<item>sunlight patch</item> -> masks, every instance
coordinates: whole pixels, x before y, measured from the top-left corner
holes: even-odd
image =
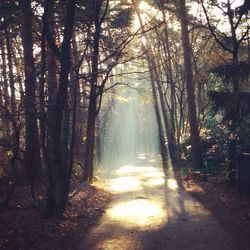
[[[154,186],[159,186],[164,185],[165,181],[165,179],[163,178],[153,178],[149,180],[145,183],[148,185],[153,187]]]
[[[143,173],[143,176],[146,177],[163,177],[164,176],[162,172],[160,171],[152,171],[154,172],[149,172]]]
[[[138,156],[137,159],[139,160],[143,160],[148,158],[145,156]]]
[[[149,162],[152,163],[154,163],[158,161],[155,159],[150,159]]]
[[[130,165],[126,165],[122,167],[115,171],[119,174],[133,173],[137,173],[152,172],[157,171],[159,170],[154,167],[138,167]]]
[[[161,205],[156,202],[150,201],[149,200],[139,199],[121,203],[108,210],[108,213],[111,218],[121,220],[123,224],[125,227],[136,226],[144,226],[149,224],[151,226],[150,227],[159,225],[163,223],[166,223],[167,219],[167,212],[159,206]]]
[[[141,189],[140,182],[138,179],[132,176],[127,176],[125,177],[119,177],[111,180],[110,183],[110,187],[111,191],[121,192],[132,191],[139,190]]]
[[[176,180],[174,179],[168,179],[167,181],[167,185],[170,189],[174,190],[178,189],[179,186],[178,185]]]
[[[130,238],[123,235],[124,236],[119,236],[119,238],[116,238],[106,239],[102,242],[98,243],[98,244],[95,249],[112,250],[117,250],[115,249],[123,250],[127,250],[128,248],[128,243],[134,245],[138,246],[138,242],[132,242],[134,241]]]

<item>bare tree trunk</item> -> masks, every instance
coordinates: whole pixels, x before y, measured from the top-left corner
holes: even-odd
[[[151,54],[150,56],[149,49],[147,46],[147,42],[145,46],[142,42],[142,47],[145,52],[146,59],[148,64],[148,67],[150,71],[150,76],[152,91],[154,104],[154,108],[156,116],[158,131],[160,146],[161,156],[163,161],[163,165],[164,169],[165,169],[167,161],[167,154],[168,156],[166,145],[164,128],[162,122],[160,109],[160,105],[158,101],[156,84],[155,81],[159,80],[157,75],[158,73],[154,70],[156,65],[152,58],[153,58]],[[145,32],[142,19],[139,11],[137,5],[137,1],[133,0],[133,4],[140,23],[140,26],[143,32]]]
[[[12,54],[13,52],[12,43],[9,32],[7,28],[7,26],[5,30],[5,35],[7,51],[8,64],[9,74],[9,82],[11,94],[11,111],[13,115],[15,114],[16,110],[15,90],[14,82],[13,69]]]
[[[164,9],[162,8],[162,12],[164,24],[165,24],[164,33],[164,39],[163,46],[164,52],[166,59],[166,64],[168,73],[167,75],[170,85],[170,91],[171,89],[170,96],[170,101],[171,99],[170,106],[170,112],[171,128],[173,135],[173,142],[175,153],[175,158],[176,156],[178,161],[179,159],[179,150],[177,150],[176,144],[177,144],[175,135],[176,133],[176,126],[175,122],[176,118],[176,92],[174,80],[173,75],[173,71],[171,59],[171,53],[170,49],[169,38],[168,25]],[[161,0],[162,7],[163,5],[164,5],[163,0]]]
[[[60,59],[60,72],[58,89],[54,103],[51,108],[49,120],[48,142],[50,155],[49,156],[50,161],[49,172],[49,183],[48,194],[45,212],[47,216],[60,217],[63,213],[68,200],[69,186],[69,169],[68,159],[65,163],[65,157],[69,157],[63,155],[62,145],[63,139],[63,117],[67,103],[69,79],[68,78],[70,70],[70,43],[73,32],[75,12],[75,0],[68,0],[65,4],[65,11],[66,9],[63,41],[61,46],[61,50],[59,55]]]
[[[72,42],[72,46],[71,50],[73,67],[72,66],[70,75],[71,81],[70,91],[71,95],[71,108],[72,106],[71,123],[69,144],[69,169],[70,167],[69,173],[69,177],[71,176],[73,168],[73,164],[75,153],[75,147],[76,131],[77,105],[79,102],[79,95],[78,97],[79,91],[79,82],[78,78],[79,74],[79,67],[75,66],[77,65],[77,49],[75,37],[75,32],[73,35]]]
[[[95,19],[94,21],[95,25],[95,29],[93,45],[93,50],[91,75],[90,84],[91,88],[90,92],[88,112],[87,130],[86,134],[87,138],[86,143],[85,160],[84,171],[83,182],[91,182],[93,177],[93,161],[94,157],[95,137],[95,121],[96,117],[97,93],[97,85],[98,71],[99,49],[100,34],[101,28],[101,24],[99,20],[100,11],[101,7],[101,0],[97,0],[95,8]]]
[[[169,118],[168,112],[166,108],[166,105],[163,92],[162,86],[160,82],[159,76],[159,72],[160,71],[156,70],[156,63],[154,62],[153,64],[155,75],[159,97],[161,105],[162,110],[162,114],[164,122],[165,131],[166,131],[167,140],[169,155],[168,153],[171,163],[173,163],[174,164],[176,160],[175,151],[174,138],[173,140],[174,135],[172,130],[171,129],[171,122]]]
[[[2,71],[2,81],[3,79],[2,88],[2,95],[3,107],[7,110],[9,111],[9,95],[7,78],[6,63],[5,49],[5,45],[3,41],[1,41],[0,45],[1,49]],[[3,138],[9,140],[10,136],[10,129],[9,122],[7,118],[7,115],[3,115],[3,123],[5,128],[3,131]]]
[[[23,74],[23,73],[19,67],[18,62],[17,56],[14,52],[12,55],[12,59],[14,60],[15,70],[16,68],[15,76],[16,74],[16,80],[17,78],[16,82],[18,85],[18,91],[20,94],[20,99],[23,100],[24,98],[24,91],[22,82]]]
[[[92,181],[93,173],[93,165],[95,137],[95,127],[96,107],[96,86],[92,86],[89,100],[88,117],[87,128],[86,137],[87,135],[86,144],[85,159],[84,172],[83,181],[86,182],[90,182]]]
[[[46,124],[47,120],[45,104],[45,92],[46,72],[46,50],[45,29],[45,17],[43,17],[43,27],[41,39],[41,68],[40,72],[39,89],[39,95],[40,113],[39,120],[40,138],[41,150],[44,167],[47,171],[49,163],[49,162],[47,146],[46,141],[46,128],[47,130]]]
[[[31,2],[30,0],[24,0],[19,2],[22,10],[23,18],[21,34],[22,38],[23,50],[24,54],[25,74],[25,97],[24,101],[25,115],[25,161],[28,171],[28,175],[31,185],[33,200],[35,197],[33,190],[33,186],[36,178],[38,177],[40,169],[40,151],[39,142],[37,121],[36,112],[36,101],[35,96],[36,82],[35,65],[33,55],[33,44],[31,20],[32,15]]]
[[[192,154],[193,166],[196,168],[201,168],[203,165],[202,160],[202,156],[200,140],[198,128],[198,124],[196,110],[195,97],[194,90],[193,71],[192,73],[191,49],[188,32],[188,23],[186,11],[185,0],[179,0],[179,11],[181,22],[182,42],[184,55],[185,75],[187,93],[188,109],[188,113],[190,129],[191,138]]]
[[[101,116],[97,115],[96,120],[96,139],[95,156],[97,164],[99,164],[101,160],[101,129],[100,125],[101,127],[100,117]]]
[[[156,116],[158,131],[160,146],[161,155],[163,162],[164,169],[166,167],[167,159],[167,150],[166,146],[165,135],[162,123],[162,121],[160,112],[160,108],[157,96],[157,92],[154,80],[154,76],[152,70],[150,70],[150,75],[152,91],[154,104],[154,108]],[[148,57],[149,70],[151,67],[150,62],[150,58]]]

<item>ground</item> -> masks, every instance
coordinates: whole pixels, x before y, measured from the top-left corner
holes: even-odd
[[[110,194],[103,190],[94,186],[84,187],[84,188],[74,185],[74,189],[78,190],[72,198],[70,203],[65,213],[65,218],[61,221],[43,218],[37,208],[32,207],[28,187],[18,187],[15,192],[14,196],[8,208],[0,210],[0,249],[9,250],[42,250],[46,249],[51,250],[59,250],[76,249],[79,241],[86,235],[91,228],[97,224],[104,211],[104,209],[110,198]]]
[[[106,181],[100,180],[96,182],[98,187],[93,186],[77,189],[65,214],[65,219],[60,221],[44,219],[39,213],[37,209],[31,206],[31,202],[27,198],[30,192],[24,187],[18,187],[9,208],[0,210],[0,249],[13,249],[17,250],[42,249],[52,250],[57,249],[65,250],[69,249],[88,250],[156,250],[168,249],[173,250],[211,250],[221,249],[234,250],[250,250],[250,196],[241,195],[233,188],[216,180],[201,181],[191,177],[187,179],[186,176],[174,175],[172,171],[168,171],[166,178],[160,166],[154,156],[139,155],[136,164],[123,164],[115,168],[104,171],[102,176]],[[102,189],[106,186],[106,192]],[[113,194],[111,199],[110,192]]]
[[[87,249],[96,250],[156,250],[163,250],[167,249],[174,250],[220,250],[224,249],[231,250],[241,250],[243,249],[230,233],[220,222],[209,209],[183,190],[178,184],[172,171],[170,169],[165,177],[160,165],[155,158],[148,155],[139,155],[137,161],[132,164],[124,164],[112,170],[110,169],[105,177],[108,178],[109,189],[113,194],[112,200],[101,220],[82,241],[78,249],[81,250]]]
[[[208,181],[203,181],[191,176],[188,181],[185,175],[176,174],[176,176],[179,184],[186,192],[196,198],[200,202],[216,216],[221,223],[227,230],[235,239],[240,247],[245,250],[250,249],[250,196],[244,193],[240,193],[234,185],[229,184],[225,182],[216,180],[216,178],[209,178]]]

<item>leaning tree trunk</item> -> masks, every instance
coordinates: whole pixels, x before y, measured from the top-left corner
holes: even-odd
[[[150,77],[152,92],[155,113],[156,115],[156,119],[158,130],[159,139],[161,155],[164,169],[166,168],[167,164],[167,155],[168,155],[166,146],[165,137],[164,127],[163,126],[161,116],[160,104],[158,100],[156,83],[155,82],[157,77],[156,73],[154,69],[155,66],[152,59],[150,58],[152,57],[149,52],[150,48],[149,49],[147,43],[144,45],[142,42],[141,45],[142,47],[145,52],[146,60],[148,64],[148,67],[150,71]],[[140,26],[142,30],[143,33],[145,33],[145,29],[143,23],[139,10],[137,6],[137,2],[134,0],[132,0],[137,15],[139,20]]]
[[[196,168],[200,168],[203,166],[202,161],[202,156],[200,140],[198,128],[198,124],[196,110],[194,87],[191,56],[191,47],[189,39],[188,30],[188,23],[185,2],[185,0],[179,0],[179,13],[181,21],[182,43],[183,47],[184,59],[185,71],[185,75],[187,94],[188,110],[188,114],[190,129],[191,138],[192,156],[193,166]]]
[[[160,111],[160,107],[159,102],[157,97],[157,93],[155,81],[152,69],[151,68],[150,59],[148,55],[148,63],[150,71],[150,75],[152,91],[154,105],[154,109],[155,111],[159,138],[161,155],[164,169],[166,168],[167,159],[167,155],[168,155],[166,146],[165,135],[162,122]]]
[[[22,11],[22,25],[21,32],[23,48],[24,57],[25,77],[25,96],[24,100],[25,116],[25,162],[28,172],[28,176],[32,189],[32,195],[35,200],[35,196],[33,190],[34,180],[38,177],[40,169],[40,151],[37,120],[36,113],[36,101],[35,97],[36,83],[36,79],[35,66],[33,54],[32,24],[31,19],[32,15],[31,0],[21,0],[20,4]]]

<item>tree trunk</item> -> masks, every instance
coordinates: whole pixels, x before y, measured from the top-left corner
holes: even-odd
[[[2,69],[2,77],[3,81],[2,86],[2,94],[1,92],[3,99],[2,97],[3,106],[5,109],[9,111],[9,95],[7,78],[6,65],[5,46],[4,42],[2,42],[0,43],[1,51]],[[5,128],[3,131],[3,138],[9,140],[10,136],[10,128],[8,119],[6,115],[4,115],[3,118],[3,123]]]
[[[90,182],[92,181],[93,173],[93,166],[95,138],[95,127],[96,107],[96,100],[95,91],[95,87],[92,91],[91,96],[89,102],[88,118],[87,127],[86,138],[87,136],[86,143],[85,159],[84,172],[83,181],[86,182]]]
[[[159,72],[160,71],[156,70],[156,63],[154,62],[153,66],[155,69],[154,69],[157,86],[160,101],[162,110],[162,114],[164,122],[165,131],[166,131],[167,140],[169,155],[168,153],[171,163],[174,164],[176,159],[175,152],[175,148],[174,141],[173,137],[174,137],[173,131],[171,129],[171,123],[169,117],[168,112],[166,108],[166,105],[163,92],[162,86],[160,82],[159,76]]]
[[[92,67],[91,72],[90,87],[91,87],[89,100],[88,115],[87,127],[86,138],[87,136],[86,143],[85,160],[84,171],[83,182],[91,182],[93,177],[93,161],[94,157],[95,137],[95,122],[96,116],[97,94],[97,85],[98,71],[99,49],[99,42],[100,38],[101,24],[99,20],[100,11],[101,7],[101,1],[97,0],[95,10],[95,29],[93,45]]]
[[[159,103],[158,101],[156,88],[154,80],[154,76],[152,70],[150,70],[150,75],[152,91],[154,104],[154,108],[156,116],[157,125],[158,129],[159,140],[160,144],[161,157],[162,157],[164,169],[166,167],[167,159],[167,151],[165,137],[160,111]],[[148,60],[149,69],[152,68]],[[150,60],[149,56],[148,59],[149,60]]]
[[[53,216],[60,217],[63,213],[68,200],[69,184],[69,166],[68,161],[64,162],[66,156],[63,155],[62,145],[63,139],[63,117],[67,103],[68,88],[69,82],[68,77],[70,70],[70,43],[72,36],[74,24],[75,8],[75,0],[69,0],[65,3],[66,7],[64,33],[60,56],[60,72],[58,89],[54,104],[51,109],[51,115],[49,121],[49,128],[48,139],[50,156],[49,183],[47,202],[45,211],[47,216]]]
[[[79,104],[78,108],[80,107],[79,96],[79,79],[78,81],[79,73],[79,67],[76,66],[78,62],[77,61],[77,49],[75,37],[75,33],[73,34],[72,43],[71,55],[73,67],[72,66],[70,74],[71,84],[70,88],[71,100],[72,113],[71,116],[71,123],[69,144],[69,179],[71,175],[73,168],[73,164],[75,153],[76,126],[77,122],[76,123],[77,115],[77,104]]]
[[[95,155],[96,162],[98,165],[101,161],[101,126],[100,117],[101,116],[97,115],[96,120],[96,145],[95,150],[96,154]]]
[[[202,160],[202,156],[200,140],[198,128],[195,99],[194,88],[191,55],[191,48],[189,39],[188,28],[188,23],[185,2],[185,0],[179,0],[179,11],[181,22],[182,41],[184,57],[185,75],[187,93],[188,109],[188,114],[190,129],[191,140],[192,154],[193,167],[197,168],[201,168],[203,165]]]
[[[170,91],[171,89],[170,98],[171,101],[170,106],[170,114],[171,128],[173,135],[173,144],[175,152],[175,159],[177,156],[177,160],[179,160],[179,150],[177,150],[176,133],[176,125],[175,123],[177,115],[176,102],[176,94],[175,85],[173,77],[173,71],[171,59],[171,53],[170,49],[169,38],[168,25],[164,9],[162,9],[163,20],[165,25],[164,32],[164,39],[163,46],[164,52],[166,59],[166,63],[168,74],[167,74],[170,85]],[[163,0],[161,0],[162,7],[164,5]]]
[[[167,161],[167,155],[168,155],[166,146],[165,135],[161,117],[160,109],[160,105],[158,101],[156,84],[155,81],[157,81],[157,74],[154,69],[155,68],[155,64],[152,58],[153,58],[151,54],[150,56],[149,49],[147,46],[148,43],[145,45],[141,42],[142,47],[145,52],[146,60],[148,64],[148,67],[150,71],[150,76],[152,91],[154,105],[154,109],[155,111],[159,137],[161,156],[163,161],[163,165],[164,169],[165,169]],[[137,15],[139,20],[140,26],[142,30],[143,34],[145,31],[142,19],[135,0],[132,0]]]
[[[8,64],[9,74],[9,83],[11,94],[11,109],[12,115],[14,115],[16,111],[16,107],[15,92],[14,80],[13,71],[12,53],[13,53],[12,43],[9,32],[7,28],[7,26],[5,30],[5,35],[7,51]]]
[[[44,16],[43,19],[43,27],[41,39],[41,68],[40,72],[39,89],[39,95],[40,113],[39,120],[40,138],[41,150],[43,162],[44,169],[48,170],[49,161],[48,156],[48,152],[46,142],[46,126],[47,120],[45,104],[45,92],[46,72],[46,50],[45,29],[45,25],[46,25],[45,21],[46,21]]]
[[[32,187],[36,178],[38,177],[40,169],[40,151],[39,142],[37,121],[36,112],[36,101],[35,97],[36,81],[35,65],[33,55],[33,44],[31,19],[32,15],[31,0],[24,0],[19,2],[20,4],[23,16],[22,28],[21,32],[23,48],[24,57],[25,77],[25,96],[24,100],[25,116],[25,163],[28,170],[28,177],[30,181]],[[32,193],[33,198],[35,199],[33,191]]]

